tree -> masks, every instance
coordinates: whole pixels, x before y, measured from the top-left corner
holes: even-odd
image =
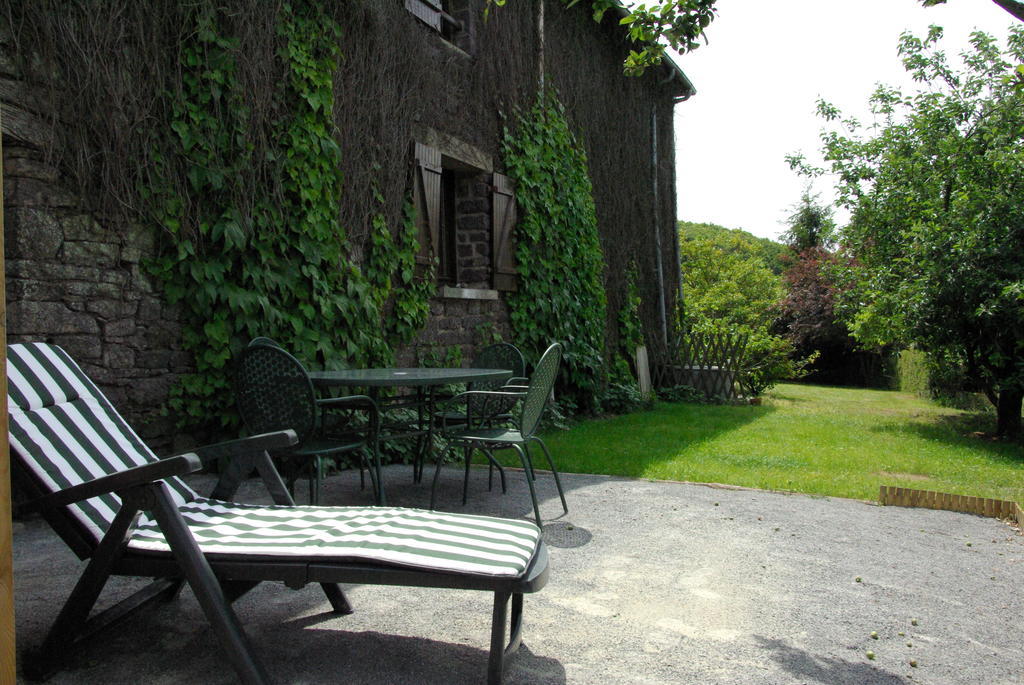
[[[809,185],[802,193],[800,199],[793,207],[783,239],[789,249],[784,273],[785,295],[778,305],[778,319],[774,328],[793,344],[798,354],[805,357],[816,356],[811,374],[822,382],[868,384],[873,380],[856,362],[866,362],[873,355],[856,352],[856,344],[843,324],[837,321],[835,306],[838,288],[834,275],[837,259],[832,250],[835,243],[836,231],[832,207],[821,203],[819,194],[813,194]]]
[[[819,202],[820,194],[812,194],[810,185],[802,192],[800,200],[792,209],[792,213],[788,219],[788,227],[783,236],[783,241],[797,254],[816,248],[829,249],[834,245],[836,226],[832,217],[834,209]]]
[[[765,245],[763,240],[743,231],[707,224],[680,223],[680,248],[684,294],[686,302],[684,328],[699,332],[728,332],[746,334],[748,339],[745,361],[745,385],[757,394],[780,380],[800,376],[802,364],[794,361],[793,346],[786,340],[770,332],[775,316],[775,306],[783,294],[782,279],[771,269],[778,256]]]
[[[963,67],[956,71],[936,45],[943,31],[933,26],[924,40],[904,33],[898,46],[905,67],[923,87],[909,97],[892,88],[878,87],[871,101],[879,122],[867,128],[852,120],[842,122],[842,130],[823,132],[824,155],[839,178],[838,193],[853,215],[841,238],[850,263],[844,272],[849,294],[839,304],[857,339],[867,344],[914,343],[925,350],[966,360],[969,374],[982,386],[997,409],[997,432],[1004,436],[1020,435],[1024,390],[1024,222],[1024,94],[1013,85],[1014,65],[1024,60],[1024,28],[1012,28],[1004,53],[991,36],[976,31],[962,57]],[[819,111],[828,121],[839,121],[839,111],[826,103],[819,103]]]
[[[630,40],[639,45],[639,50],[631,50],[624,63],[624,72],[629,75],[641,75],[647,68],[661,63],[667,46],[683,54],[697,49],[706,29],[715,18],[717,0],[668,0],[663,2],[643,3],[635,7],[625,8],[619,0],[589,0],[593,13],[594,20],[600,22],[609,10],[626,12],[620,20],[620,24],[627,26]],[[504,6],[508,0],[486,0],[485,15],[494,7]],[[562,0],[570,9],[582,0]]]
[[[1024,22],[1024,3],[1017,0],[993,0],[993,2],[1019,20]],[[946,3],[948,0],[921,0],[923,6],[928,7]]]

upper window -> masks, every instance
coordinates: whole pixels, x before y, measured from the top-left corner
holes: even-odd
[[[475,15],[472,9],[472,0],[405,0],[406,9],[437,32],[446,40],[467,53],[471,53],[473,46],[473,30],[475,23]]]
[[[439,284],[468,288],[516,290],[516,271],[512,235],[516,219],[511,179],[497,173],[489,173],[464,162],[446,156],[436,149],[417,143],[415,147],[415,174],[414,195],[420,223],[420,251],[417,259],[422,265],[436,260]]]

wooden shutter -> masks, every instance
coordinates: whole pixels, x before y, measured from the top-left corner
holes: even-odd
[[[419,224],[419,251],[417,255],[417,263],[426,265],[432,263],[434,255],[438,254],[440,249],[441,198],[441,183],[442,167],[441,154],[438,150],[416,142],[414,149],[415,166],[414,175],[414,201],[416,205]]]
[[[517,289],[517,274],[513,236],[516,219],[516,210],[512,178],[494,172],[492,184],[492,228],[493,250],[493,286],[496,290],[513,291]]]
[[[422,21],[435,30],[440,31],[441,25],[442,0],[405,0],[405,8]]]

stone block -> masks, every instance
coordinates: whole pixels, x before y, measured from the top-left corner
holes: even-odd
[[[150,406],[161,406],[166,402],[171,387],[174,381],[174,377],[168,373],[152,378],[136,379],[127,389],[128,400],[134,405],[143,407]]]
[[[473,232],[469,240],[484,240],[488,239],[487,233],[477,234],[488,230],[490,222],[487,214],[475,214],[471,215],[460,216],[458,222],[458,229],[460,233],[467,232]]]
[[[63,334],[78,335],[99,335],[99,326],[94,315],[73,312],[65,304],[58,302],[16,301],[8,303],[7,318],[7,329],[22,334],[45,336],[54,336]]]
[[[126,410],[130,405],[127,392],[127,386],[123,385],[111,385],[107,384],[102,387],[104,393],[114,406],[118,407],[123,416],[126,414]]]
[[[471,268],[463,270],[461,275],[467,286],[477,288],[486,286],[486,283],[489,279],[489,273],[487,269],[481,268]]]
[[[98,315],[106,320],[122,319],[128,317],[132,317],[135,313],[139,303],[130,301],[107,299],[100,299],[98,300],[91,300],[85,303],[85,310]]]
[[[156,369],[163,370],[169,369],[171,365],[172,353],[168,348],[163,350],[147,350],[138,352],[135,356],[136,364],[140,369],[152,370]]]
[[[58,345],[65,349],[71,357],[81,364],[85,362],[93,362],[100,363],[103,355],[103,349],[99,336],[73,336],[58,336],[53,339],[53,343]]]
[[[114,344],[108,343],[105,347],[103,358],[104,365],[113,370],[133,369],[135,366],[135,352],[131,347],[121,344]]]
[[[111,238],[111,233],[100,226],[89,214],[73,214],[62,218],[61,224],[66,240],[79,241],[103,241]]]
[[[486,215],[490,213],[490,203],[487,198],[479,197],[473,197],[460,200],[457,204],[457,212],[462,215],[473,214],[479,214]]]
[[[28,260],[51,260],[56,258],[64,239],[60,223],[54,212],[35,207],[11,207],[5,213],[5,246],[6,254],[13,258],[20,258]]]
[[[50,183],[57,183],[59,179],[59,172],[52,166],[47,164],[40,159],[29,156],[15,156],[4,153],[3,166],[4,177],[11,177],[29,178]]]
[[[113,393],[115,388],[119,387],[117,375],[109,369],[102,365],[102,359],[93,361],[85,360],[77,360],[84,373],[99,386],[104,393],[109,395]]]
[[[104,339],[118,339],[128,337],[138,332],[138,325],[134,318],[124,318],[106,322],[103,326]]]
[[[170,365],[173,372],[179,374],[190,373],[194,371],[194,362],[192,354],[186,351],[178,350],[171,350]],[[177,339],[173,339],[175,344],[179,343]],[[168,340],[163,342],[168,345]]]
[[[11,206],[29,206],[59,208],[75,208],[80,204],[76,195],[60,185],[29,178],[17,178],[13,194],[9,197],[5,192],[5,203]]]
[[[132,264],[130,272],[131,281],[134,285],[135,289],[144,294],[155,294],[157,291],[150,276],[143,271],[138,264]]]
[[[138,303],[138,313],[137,317],[140,323],[145,324],[160,321],[163,315],[163,305],[159,298],[145,294]]]
[[[65,294],[71,297],[86,298],[88,301],[101,299],[123,301],[124,290],[116,284],[77,280],[64,282],[62,286]]]
[[[66,293],[63,283],[45,282],[31,279],[15,278],[9,278],[7,282],[7,297],[9,301],[22,300],[49,301],[60,301]]]
[[[116,244],[105,242],[75,241],[65,241],[63,251],[64,261],[70,265],[95,266],[102,268],[109,268],[115,266],[118,262],[121,248]]]
[[[82,281],[96,283],[104,281],[104,272],[97,268],[45,262],[22,261],[15,267],[18,275],[52,281]],[[8,264],[8,275],[12,275],[11,270],[11,264]]]
[[[135,264],[154,254],[156,237],[155,233],[151,228],[138,225],[133,225],[127,228],[121,253],[121,260]]]

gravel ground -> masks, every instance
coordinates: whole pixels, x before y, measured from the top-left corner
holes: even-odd
[[[884,507],[857,501],[688,484],[572,475],[563,476],[571,512],[563,516],[548,473],[537,473],[552,571],[548,587],[526,598],[524,644],[506,670],[506,683],[694,684],[811,683],[862,685],[908,683],[1024,684],[1024,537],[1001,521],[950,512]],[[315,586],[296,593],[278,584],[263,584],[235,605],[258,654],[277,683],[451,684],[484,682],[490,617],[490,595],[474,592],[365,586],[345,587],[356,613],[340,617],[327,613],[327,601]],[[50,683],[231,683],[237,680],[188,590],[177,601],[137,616],[81,651]],[[39,643],[82,566],[40,519],[15,522],[15,595],[18,648]],[[487,472],[474,469],[467,511],[515,517],[533,516],[522,472],[510,472],[509,494],[487,493]],[[408,467],[389,467],[386,477],[393,505],[426,506],[430,486],[412,484]],[[350,471],[327,480],[324,503],[367,503],[369,498]],[[439,507],[460,512],[461,471],[444,471]],[[116,580],[108,591],[113,598],[137,586],[136,582]],[[242,498],[257,500],[258,485],[250,483]],[[213,484],[207,475],[193,483],[202,492]]]

